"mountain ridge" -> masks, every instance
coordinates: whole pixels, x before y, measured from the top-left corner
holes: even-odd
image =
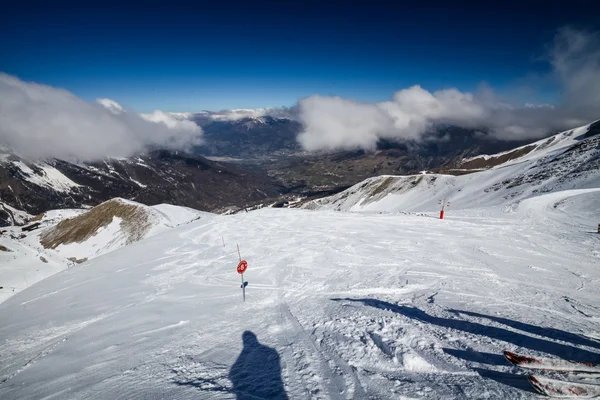
[[[123,159],[108,158],[94,163],[74,163],[62,160],[29,161],[14,155],[5,155],[0,162],[0,201],[7,206],[35,215],[49,209],[64,208],[77,208],[96,205],[111,198],[120,197],[150,205],[165,203],[170,203],[207,211],[216,211],[230,207],[237,208],[270,198],[276,198],[282,192],[283,188],[252,172],[246,171],[234,165],[213,161],[200,156],[173,151],[157,150],[146,155]],[[0,225],[11,225],[13,221],[9,213],[0,208]]]
[[[458,176],[440,173],[426,173],[400,176],[384,175],[367,179],[336,195],[307,202],[301,206],[310,209],[328,209],[340,211],[373,212],[396,212],[439,211],[438,200],[452,200],[452,208],[469,208],[509,203],[516,204],[523,200],[546,193],[564,190],[595,188],[600,187],[600,120],[587,125],[559,133],[553,136],[510,151],[494,155],[481,156],[464,160],[464,165],[477,167],[466,174]],[[474,165],[472,160],[482,160],[483,163]]]

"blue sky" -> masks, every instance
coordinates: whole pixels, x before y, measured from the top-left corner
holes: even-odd
[[[505,3],[501,5],[426,3],[428,7],[407,6],[398,1],[320,1],[218,1],[186,3],[167,2],[112,5],[104,2],[101,9],[84,4],[12,5],[5,11],[0,33],[0,70],[26,80],[64,88],[87,100],[111,98],[136,111],[145,112],[157,109],[168,111],[190,111],[281,106],[291,106],[300,98],[314,94],[331,95],[371,102],[389,99],[396,90],[417,84],[430,91],[453,87],[463,91],[473,91],[484,81],[500,93],[513,94],[519,101],[545,102],[554,99],[556,89],[550,80],[544,78],[550,69],[543,60],[544,50],[560,27],[568,24],[597,30],[597,11],[588,3],[558,1]],[[537,94],[514,90],[533,85]]]

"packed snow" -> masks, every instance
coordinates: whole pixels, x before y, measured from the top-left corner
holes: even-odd
[[[456,211],[444,220],[412,214],[369,214],[289,209],[265,209],[228,216],[208,216],[96,258],[44,280],[0,304],[1,399],[68,398],[181,398],[329,398],[334,399],[407,398],[523,399],[536,397],[522,370],[508,364],[502,357],[503,350],[600,363],[600,269],[600,236],[594,232],[600,193],[592,189],[545,194],[518,203],[509,211],[491,207],[481,213],[466,209]],[[248,261],[246,303],[242,303],[241,277],[236,273],[239,245],[241,256]]]

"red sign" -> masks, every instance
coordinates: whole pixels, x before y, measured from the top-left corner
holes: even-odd
[[[243,274],[246,270],[248,266],[247,261],[243,260],[238,264],[237,268],[237,272],[240,274]]]

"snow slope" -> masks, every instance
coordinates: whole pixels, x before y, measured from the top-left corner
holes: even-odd
[[[32,163],[38,171],[36,172],[33,170],[25,163],[19,160],[20,161],[12,161],[12,164],[22,176],[24,180],[38,186],[49,188],[59,192],[69,192],[73,189],[82,186],[74,182],[52,166],[44,162]]]
[[[450,215],[453,209],[470,209],[486,207],[512,208],[522,200],[545,193],[563,190],[600,187],[600,133],[586,137],[586,134],[594,123],[572,130],[563,132],[525,147],[531,147],[532,151],[520,157],[483,171],[460,176],[433,174],[426,174],[411,176],[382,176],[368,179],[336,195],[306,203],[304,207],[310,209],[327,209],[340,211],[367,212],[439,212],[438,200],[451,200]]]
[[[522,371],[506,363],[501,354],[506,349],[521,353],[600,362],[600,236],[591,232],[590,221],[600,206],[600,195],[594,189],[545,194],[517,203],[510,213],[489,206],[484,213],[464,211],[445,221],[425,216],[394,214],[365,214],[289,209],[264,209],[248,213],[200,219],[109,253],[44,280],[0,304],[0,399],[67,398],[71,399],[158,398],[199,399],[272,398],[323,399],[397,398],[402,399],[537,399]],[[246,303],[242,303],[236,243],[248,262]]]
[[[68,210],[52,210],[44,213],[39,222],[41,227],[31,232],[22,232],[21,227],[6,227],[7,232],[0,236],[0,244],[11,251],[0,251],[0,293],[0,302],[38,281],[65,269],[77,262],[85,261],[172,228],[212,214],[198,211],[189,208],[163,204],[150,207],[134,202],[121,199],[113,199],[89,210],[80,209]],[[109,213],[102,216],[111,220],[103,226],[96,221],[92,221],[98,228],[82,239],[60,244],[55,247],[42,245],[44,235],[50,234],[58,239],[70,233],[61,229],[61,222],[71,219],[77,228],[90,224],[90,219],[94,219],[95,210],[107,208]],[[110,205],[121,204],[132,206],[140,212],[135,214],[136,220],[124,222],[122,218],[110,215]],[[135,235],[131,235],[130,224],[135,226]],[[24,233],[25,238],[17,238]]]

